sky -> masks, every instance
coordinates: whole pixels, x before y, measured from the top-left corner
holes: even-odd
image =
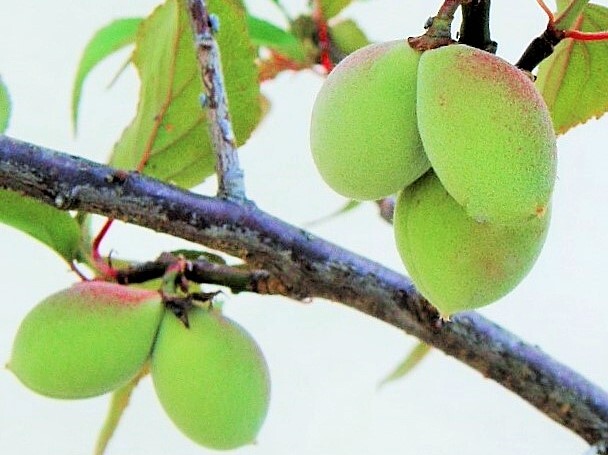
[[[244,455],[426,454],[511,455],[515,453],[569,455],[586,451],[585,443],[500,386],[436,350],[407,378],[379,389],[378,384],[416,344],[415,339],[394,328],[339,304],[320,300],[305,302],[246,294],[226,298],[225,313],[248,329],[261,346],[270,366],[273,390],[269,415],[256,444],[235,451]],[[607,154],[608,118],[583,124],[558,140],[558,176],[553,201],[553,216],[547,241],[533,270],[512,293],[479,312],[600,384],[608,387],[608,366],[603,353],[608,341],[608,307],[605,295],[608,207]],[[0,74],[10,90],[14,109],[8,134],[17,138],[102,162],[133,115],[138,88],[135,72],[128,69],[109,90],[107,86],[130,53],[126,50],[102,63],[85,84],[78,137],[72,136],[69,107],[72,81],[81,52],[94,31],[117,18],[147,15],[159,2],[151,0],[88,2],[0,1]],[[261,88],[271,102],[271,111],[240,153],[248,194],[262,209],[300,226],[340,208],[345,200],[326,187],[314,168],[308,145],[308,124],[313,100],[323,81],[318,75],[308,72],[284,74]],[[90,454],[107,406],[108,396],[78,401],[59,401],[41,397],[23,387],[9,371],[0,368],[0,454]],[[0,225],[0,289],[4,298],[0,308],[0,365],[9,359],[12,340],[22,318],[37,302],[77,280],[56,255],[14,229]],[[208,452],[185,438],[163,414],[148,377],[136,391],[107,455],[199,454]],[[391,227],[379,218],[373,204],[365,204],[347,215],[311,228],[313,233],[401,272],[406,272],[395,250]],[[357,20],[373,41],[384,41],[420,34],[425,21],[440,4],[426,0],[367,0],[353,3],[342,15]],[[547,20],[534,0],[495,1],[492,31],[502,57],[514,63],[530,40],[544,29]],[[161,252],[193,245],[165,235],[118,223],[103,242],[106,254],[111,249],[124,258],[147,261]],[[249,0],[252,12],[280,24],[282,19],[269,0]],[[294,14],[303,9],[305,1],[285,0],[286,7]],[[195,191],[211,195],[215,187],[212,178]]]

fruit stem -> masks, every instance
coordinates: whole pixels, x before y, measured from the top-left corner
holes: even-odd
[[[462,4],[471,2],[471,0],[444,0],[436,16],[429,19],[425,25],[427,31],[421,36],[408,38],[409,45],[415,49],[421,51],[429,50],[451,44],[455,42],[451,37],[451,25],[453,21],[455,13],[458,8]]]
[[[497,49],[497,43],[491,39],[490,28],[490,14],[491,0],[478,0],[480,1],[462,4],[462,22],[460,32],[459,43],[467,45],[495,54]]]

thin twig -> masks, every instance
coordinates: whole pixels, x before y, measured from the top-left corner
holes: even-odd
[[[229,287],[234,294],[246,291],[262,294],[281,294],[281,287],[271,278],[269,273],[263,270],[251,270],[219,264],[215,264],[204,259],[200,259],[187,261],[183,276],[188,280],[198,283],[214,284]],[[157,260],[134,265],[124,269],[117,270],[115,280],[121,284],[141,283],[163,277],[167,268],[176,262],[179,258],[169,253],[164,253]]]
[[[210,15],[205,4],[204,0],[188,0],[188,9],[192,28],[194,32],[197,55],[204,89],[204,93],[201,97],[201,104],[208,114],[210,132],[216,157],[216,172],[218,180],[218,196],[227,199],[242,201],[246,200],[244,181],[244,176],[239,164],[237,145],[228,108],[228,104],[223,77],[219,48],[214,36],[219,28],[219,20],[216,16]]]
[[[63,210],[80,210],[112,217],[202,244],[245,260],[250,267],[268,271],[281,286],[281,293],[295,299],[320,297],[342,303],[401,329],[467,364],[520,396],[548,416],[592,444],[608,442],[608,394],[573,370],[558,362],[533,345],[527,343],[474,312],[457,314],[450,323],[438,324],[438,314],[415,290],[407,278],[368,259],[356,255],[272,216],[252,206],[194,194],[136,173],[130,173],[126,179],[115,180],[111,178],[117,171],[109,167],[9,138],[0,135],[0,187],[16,191]]]

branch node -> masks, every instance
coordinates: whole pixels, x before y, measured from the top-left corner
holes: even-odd
[[[219,17],[215,14],[209,14],[209,24],[211,31],[213,34],[217,34],[219,32],[220,28],[220,21]]]

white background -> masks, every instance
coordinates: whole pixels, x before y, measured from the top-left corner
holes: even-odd
[[[299,303],[281,298],[244,295],[229,299],[225,311],[254,334],[267,356],[274,384],[270,413],[256,445],[238,450],[238,454],[421,454],[430,455],[535,454],[568,455],[585,452],[585,443],[503,388],[441,353],[433,352],[413,374],[378,391],[377,384],[417,342],[398,330],[338,304],[322,301]],[[608,386],[608,303],[605,296],[608,213],[607,149],[608,119],[588,122],[559,140],[559,167],[551,229],[544,250],[532,272],[516,290],[480,312],[561,360],[600,385]],[[116,18],[147,15],[158,2],[154,0],[75,2],[66,1],[0,0],[0,73],[10,90],[14,109],[8,135],[103,162],[115,141],[134,113],[138,83],[134,71],[128,70],[109,91],[105,87],[128,56],[127,50],[103,63],[88,79],[83,96],[79,137],[72,137],[69,110],[72,81],[82,48],[95,31]],[[311,105],[323,79],[309,72],[284,74],[262,88],[272,102],[271,112],[241,153],[249,195],[266,211],[299,225],[335,210],[345,201],[327,188],[316,174],[308,149],[307,132]],[[8,371],[0,368],[0,454],[90,454],[107,405],[107,397],[78,401],[61,401],[44,398],[25,389]],[[0,365],[9,359],[11,341],[23,316],[43,297],[76,281],[58,256],[17,231],[0,225]],[[182,436],[164,416],[148,378],[137,390],[107,454],[193,454],[208,453]],[[372,204],[313,229],[315,233],[404,273],[393,245],[391,228],[379,218]],[[388,40],[419,34],[425,21],[439,5],[439,1],[374,0],[352,4],[342,15],[357,19],[373,40]],[[529,41],[543,30],[547,20],[533,0],[494,1],[493,38],[500,42],[499,55],[514,62]],[[104,251],[114,250],[122,257],[144,260],[154,258],[162,251],[185,246],[184,242],[140,228],[117,224],[104,242]],[[282,23],[269,0],[249,0],[254,13]],[[303,9],[305,0],[283,0],[293,12]],[[211,194],[215,186],[211,181],[197,190]]]

